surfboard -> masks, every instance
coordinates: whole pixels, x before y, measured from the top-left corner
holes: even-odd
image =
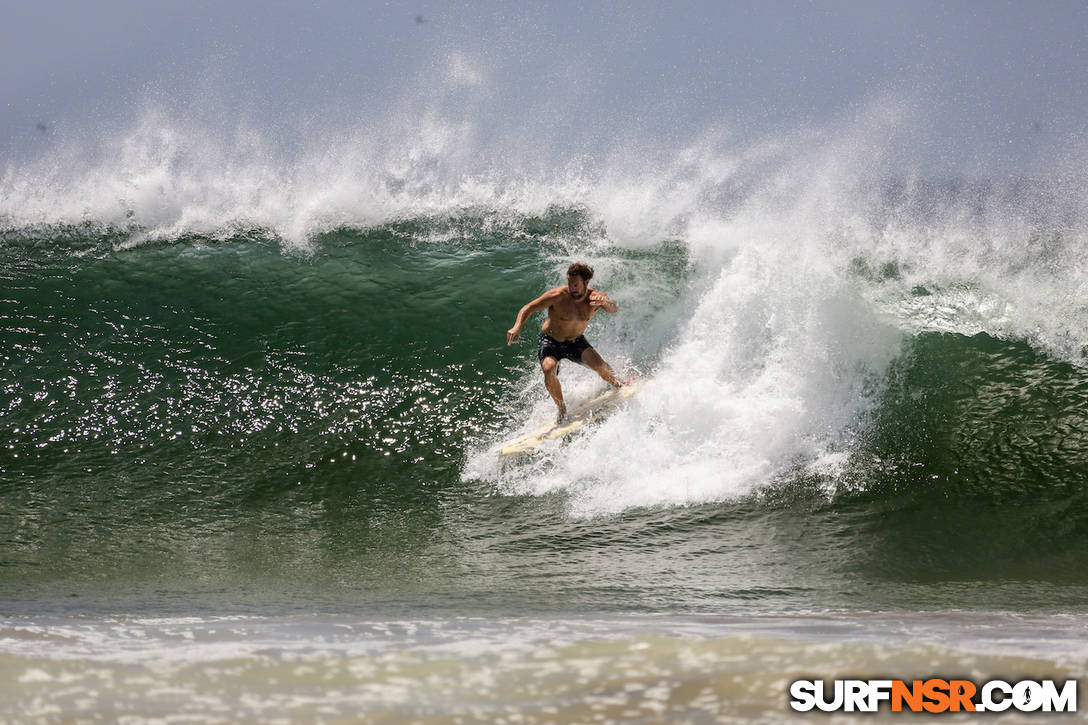
[[[544,442],[564,437],[570,434],[619,405],[622,401],[633,396],[641,385],[641,381],[635,381],[620,388],[611,388],[568,411],[566,419],[561,423],[550,424],[503,445],[499,452],[499,456],[507,456],[532,450]]]

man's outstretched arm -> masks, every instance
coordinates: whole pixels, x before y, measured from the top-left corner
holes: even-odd
[[[522,307],[518,314],[514,325],[507,333],[507,344],[509,345],[520,339],[521,329],[528,318],[536,312],[550,307],[563,291],[564,287],[558,287],[545,293],[536,299]]]

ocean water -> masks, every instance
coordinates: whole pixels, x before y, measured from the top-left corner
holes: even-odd
[[[469,161],[452,126],[384,147],[348,137],[322,153],[272,151],[252,131],[217,140],[152,113],[87,155],[64,150],[7,169],[0,184],[0,718],[11,721],[372,722],[778,722],[790,720],[788,682],[809,676],[1084,678],[1088,652],[1088,277],[1084,182],[1066,174],[988,181],[899,177],[872,160],[872,137],[786,139],[742,149],[714,139],[637,160],[628,155],[528,174],[495,158]],[[558,283],[572,260],[586,261],[621,311],[593,320],[587,336],[616,369],[645,378],[645,388],[612,415],[524,457],[498,458],[497,447],[554,414],[535,361],[535,318],[517,346],[504,343],[519,306]],[[561,375],[568,401],[592,396],[602,383],[573,364]]]

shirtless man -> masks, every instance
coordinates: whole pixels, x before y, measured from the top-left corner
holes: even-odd
[[[507,333],[508,345],[520,339],[521,328],[532,313],[548,308],[548,319],[544,322],[539,339],[538,357],[545,377],[545,386],[558,408],[557,424],[567,415],[558,375],[559,361],[569,359],[595,370],[606,382],[618,388],[625,383],[616,378],[613,370],[586,340],[583,334],[591,318],[600,308],[613,315],[618,309],[617,304],[605,294],[587,287],[594,270],[583,263],[574,263],[568,268],[566,285],[553,288],[523,307],[518,314],[514,325]]]

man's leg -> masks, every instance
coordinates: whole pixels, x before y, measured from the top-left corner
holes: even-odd
[[[558,377],[558,362],[556,358],[548,356],[541,361],[541,367],[544,374],[546,388],[556,404],[558,408],[558,413],[556,422],[561,423],[566,414],[566,407],[564,403],[561,386]]]
[[[581,363],[598,373],[602,379],[611,385],[618,388],[627,383],[627,381],[621,381],[617,379],[611,366],[591,347],[588,347],[582,352]]]

